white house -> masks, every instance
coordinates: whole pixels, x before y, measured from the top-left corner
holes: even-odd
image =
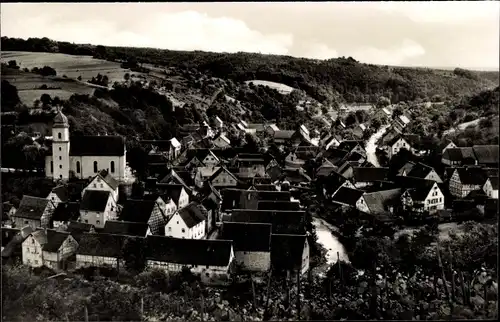
[[[51,200],[45,198],[41,198],[30,196],[24,195],[17,210],[15,214],[10,217],[16,228],[23,227],[27,225],[34,229],[39,228],[46,228],[50,225],[51,218],[55,208]]]
[[[57,185],[59,186],[54,187],[47,197],[47,199],[52,201],[52,202],[55,208],[58,204],[62,202],[66,202],[69,200],[69,196],[68,191],[66,186],[62,185]]]
[[[97,228],[104,228],[105,222],[108,220],[117,218],[117,206],[116,202],[109,191],[91,190],[87,190],[84,194],[80,206],[80,218],[82,222],[90,224]]]
[[[181,148],[182,146],[180,142],[174,137],[175,138],[170,139],[169,155],[169,159],[172,160],[173,160],[177,159],[181,152]]]
[[[456,144],[453,141],[449,140],[448,142],[442,150],[441,154],[444,154],[446,150],[450,149],[451,148],[457,148]]]
[[[224,167],[220,167],[217,171],[215,171],[211,177],[207,180],[215,187],[223,187],[236,186],[238,182],[238,180],[229,170]]]
[[[486,182],[487,178],[486,174],[483,169],[475,167],[471,167],[469,168],[457,168],[453,173],[449,181],[449,190],[452,195],[456,197],[462,198],[467,196],[470,192],[478,190],[482,190]]]
[[[485,193],[489,198],[498,199],[498,177],[489,177],[483,187],[483,190]]]
[[[417,188],[407,189],[401,196],[401,202],[404,210],[408,210],[419,213],[426,211],[430,213],[434,213],[438,210],[444,209],[445,198],[437,183],[433,182],[434,183],[429,183]]]
[[[102,169],[106,169],[118,180],[122,180],[125,178],[126,154],[125,142],[122,136],[95,136],[75,137],[70,140],[68,119],[60,110],[55,117],[52,129],[53,138],[52,147],[52,155],[46,156],[45,164],[46,172],[46,176],[55,180],[67,180],[71,177],[83,179],[93,177]]]
[[[214,146],[218,148],[227,148],[231,146],[231,144],[230,140],[226,137],[224,133],[220,133],[214,138],[213,142]]]
[[[410,145],[403,137],[399,136],[400,137],[396,137],[388,143],[388,145],[384,147],[384,149],[387,153],[389,158],[391,158],[395,155],[402,149],[407,149],[405,150],[411,151],[411,147]]]
[[[201,188],[206,180],[207,180],[216,172],[220,169],[220,167],[214,166],[206,166],[204,167],[199,167],[196,169],[195,178],[195,182],[196,186]]]
[[[398,175],[412,177],[417,178],[434,181],[438,183],[442,183],[443,182],[437,173],[433,168],[422,163],[416,163],[409,161],[399,170]]]
[[[44,265],[53,269],[63,269],[63,262],[69,257],[75,254],[78,247],[78,244],[74,238],[67,232],[53,230],[47,229],[49,230],[36,230],[26,238],[22,244],[23,264],[33,267],[39,267]]]
[[[79,241],[79,246],[76,253],[76,269],[84,267],[109,267],[111,268],[124,267],[123,253],[122,249],[127,239],[132,239],[135,237],[120,235],[116,235],[100,233],[83,233]]]
[[[273,269],[283,270],[293,272],[300,272],[301,275],[305,274],[309,269],[310,261],[310,248],[306,235],[282,234],[272,234],[271,239],[271,261]]]
[[[82,190],[82,198],[86,191],[92,190],[97,191],[109,191],[116,202],[118,201],[119,193],[119,185],[117,181],[110,175],[108,171],[104,170],[101,170],[86,187]]]
[[[185,207],[178,210],[170,219],[165,226],[165,236],[179,238],[200,239],[204,239],[206,232],[205,230],[207,217],[202,210],[203,206],[191,203]]]

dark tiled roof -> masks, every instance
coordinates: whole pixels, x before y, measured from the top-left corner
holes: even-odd
[[[349,151],[353,150],[358,144],[361,148],[364,148],[364,142],[361,140],[345,140],[341,142],[338,148],[340,150],[344,150]]]
[[[416,188],[407,189],[413,201],[423,201],[428,195],[433,186],[434,186],[435,182],[430,181]]]
[[[389,168],[374,167],[353,167],[353,180],[356,182],[368,182],[387,181],[389,173]]]
[[[474,167],[470,167],[466,168],[459,168],[457,169],[461,184],[474,185],[482,185],[486,182],[487,178],[487,174],[486,173],[482,168]]]
[[[273,184],[254,184],[255,189],[259,191],[277,191],[277,189],[275,185]]]
[[[183,208],[178,210],[179,215],[185,223],[188,228],[191,228],[202,222],[207,219],[207,210],[200,204],[192,202]]]
[[[62,245],[65,240],[70,236],[70,233],[66,232],[53,230],[51,229],[47,229],[46,231],[46,235],[47,241],[42,247],[43,252],[44,251],[51,252],[57,252]]]
[[[172,170],[162,179],[161,179],[159,183],[171,183],[180,184],[184,186],[184,187],[187,191],[191,191],[188,184],[185,181],[176,171]]]
[[[363,198],[370,211],[371,214],[375,215],[388,214],[389,207],[398,205],[399,200],[402,193],[401,189],[390,189],[392,190],[376,191],[378,192],[367,193],[363,195]]]
[[[105,210],[106,206],[111,194],[109,191],[91,190],[85,190],[80,206],[80,210],[89,211],[95,211],[102,212]]]
[[[157,189],[162,193],[160,195],[164,201],[168,203],[170,199],[178,206],[181,193],[184,188],[183,185],[179,184],[160,184],[162,185],[157,185]]]
[[[364,192],[360,190],[348,188],[346,187],[340,187],[337,191],[332,197],[332,201],[352,206],[355,206],[356,203],[363,194]]]
[[[458,161],[461,162],[466,162],[469,164],[474,164],[476,160],[476,156],[475,155],[472,147],[460,147],[456,148],[451,148],[446,150],[443,155],[443,159],[445,159],[456,162]]]
[[[63,185],[59,185],[59,186],[54,187],[51,192],[51,193],[55,193],[62,202],[65,202],[69,200],[69,193],[67,187]]]
[[[425,188],[435,183],[434,181],[420,178],[404,176],[399,176],[399,175],[394,177],[394,182],[397,187],[409,189],[412,188],[421,188],[421,187]]]
[[[218,170],[214,172],[210,178],[207,180],[211,182],[220,175],[223,171],[225,172],[237,182],[239,181],[233,173],[223,166],[221,166]]]
[[[198,239],[188,239],[149,235],[146,239],[148,244],[146,259],[170,263],[174,263],[184,265],[203,265],[224,267],[228,265],[230,260],[232,245],[232,241],[222,240]]]
[[[79,242],[79,241],[81,237],[84,233],[90,232],[93,226],[90,224],[81,222],[71,221],[68,226],[66,230]]]
[[[75,156],[123,156],[125,153],[125,142],[123,137],[119,136],[85,136],[81,137],[72,137],[70,147],[70,155]]]
[[[69,221],[76,220],[79,218],[80,214],[80,203],[76,202],[63,202],[58,204],[52,215],[51,221]]]
[[[271,239],[271,261],[273,268],[280,269],[285,269],[296,270],[302,268],[302,257],[307,236],[305,235],[272,234]]]
[[[495,177],[491,177],[489,178],[491,185],[494,190],[498,190],[499,181],[499,177],[497,176]]]
[[[119,186],[118,182],[115,179],[107,170],[104,169],[100,171],[98,175],[114,190]]]
[[[295,131],[285,130],[281,130],[279,131],[275,131],[274,134],[274,139],[277,140],[287,140],[292,138],[292,137],[295,133]]]
[[[157,204],[155,200],[136,200],[130,199],[125,202],[123,209],[120,214],[120,220],[132,222],[136,222],[147,223],[150,218],[154,208]]]
[[[472,147],[474,153],[479,164],[498,164],[499,162],[499,146],[497,145],[476,145]]]
[[[101,233],[122,235],[135,236],[145,237],[148,229],[148,223],[134,222],[119,221],[111,220],[107,220],[103,229]]]
[[[263,201],[258,201],[258,210],[287,210],[296,211],[300,210],[300,204],[299,202],[287,201],[277,201],[261,200]]]
[[[128,238],[132,238],[130,236],[118,235],[105,234],[99,233],[84,233],[81,237],[79,243],[77,254],[82,255],[97,256],[118,258],[122,258],[122,248]]]
[[[337,165],[349,155],[349,151],[337,149],[335,148],[329,148],[323,155],[323,157],[329,161],[334,165]]]
[[[46,207],[52,202],[44,198],[35,197],[31,196],[24,195],[20,203],[19,207],[13,217],[16,217],[30,219],[40,220],[46,208]]]
[[[18,234],[20,233],[20,229],[14,228],[1,227],[2,238],[1,242],[1,246],[4,247]]]
[[[431,173],[434,169],[431,167],[419,162],[420,163],[415,164],[407,173],[406,175],[412,177],[421,178],[423,179],[424,178]]]
[[[260,210],[236,209],[232,211],[230,222],[266,223],[270,223],[272,226],[273,233],[292,234],[300,234],[305,233],[305,211],[292,211]]]
[[[249,198],[256,200],[273,200],[290,201],[291,196],[291,192],[273,191],[258,191],[254,190],[236,189],[226,188],[221,191],[222,199],[222,210],[235,209],[241,208],[243,205],[242,200]]]
[[[302,168],[298,168],[300,169],[284,169],[281,174],[281,178],[290,182],[291,183],[307,183],[312,181],[311,177],[307,175],[304,169]]]
[[[250,223],[228,222],[224,222],[221,231],[219,235],[219,239],[228,240],[232,240],[233,242],[234,251],[264,252],[269,252],[271,245],[271,232],[272,228],[271,224],[263,223]]]

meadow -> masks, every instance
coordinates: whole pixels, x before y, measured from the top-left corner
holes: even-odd
[[[271,82],[272,81],[258,80],[250,80],[245,82],[246,84],[252,83],[257,86],[258,85],[268,86],[269,87],[275,89],[282,94],[287,95],[291,93],[294,89],[294,88],[281,83]]]

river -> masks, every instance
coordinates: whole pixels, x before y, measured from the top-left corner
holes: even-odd
[[[317,237],[318,241],[327,251],[326,258],[328,266],[337,262],[337,253],[340,260],[342,261],[349,262],[348,256],[344,247],[339,241],[332,231],[338,231],[338,228],[328,223],[324,220],[320,218],[314,217],[313,220],[313,224],[316,230]]]
[[[371,136],[367,142],[366,146],[367,160],[375,166],[378,167],[380,166],[378,159],[375,152],[376,152],[376,143],[384,134],[389,126],[390,125],[384,125],[375,133]]]

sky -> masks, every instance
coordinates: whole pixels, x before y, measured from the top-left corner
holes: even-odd
[[[327,59],[345,56],[366,63],[385,65],[482,69],[499,69],[499,39],[500,3],[495,1],[401,2],[361,2],[304,2],[172,3],[15,3],[1,4],[1,35],[20,38],[37,37],[47,37],[54,40],[115,46],[148,47],[176,50],[198,50],[220,52],[253,52],[319,59]]]

